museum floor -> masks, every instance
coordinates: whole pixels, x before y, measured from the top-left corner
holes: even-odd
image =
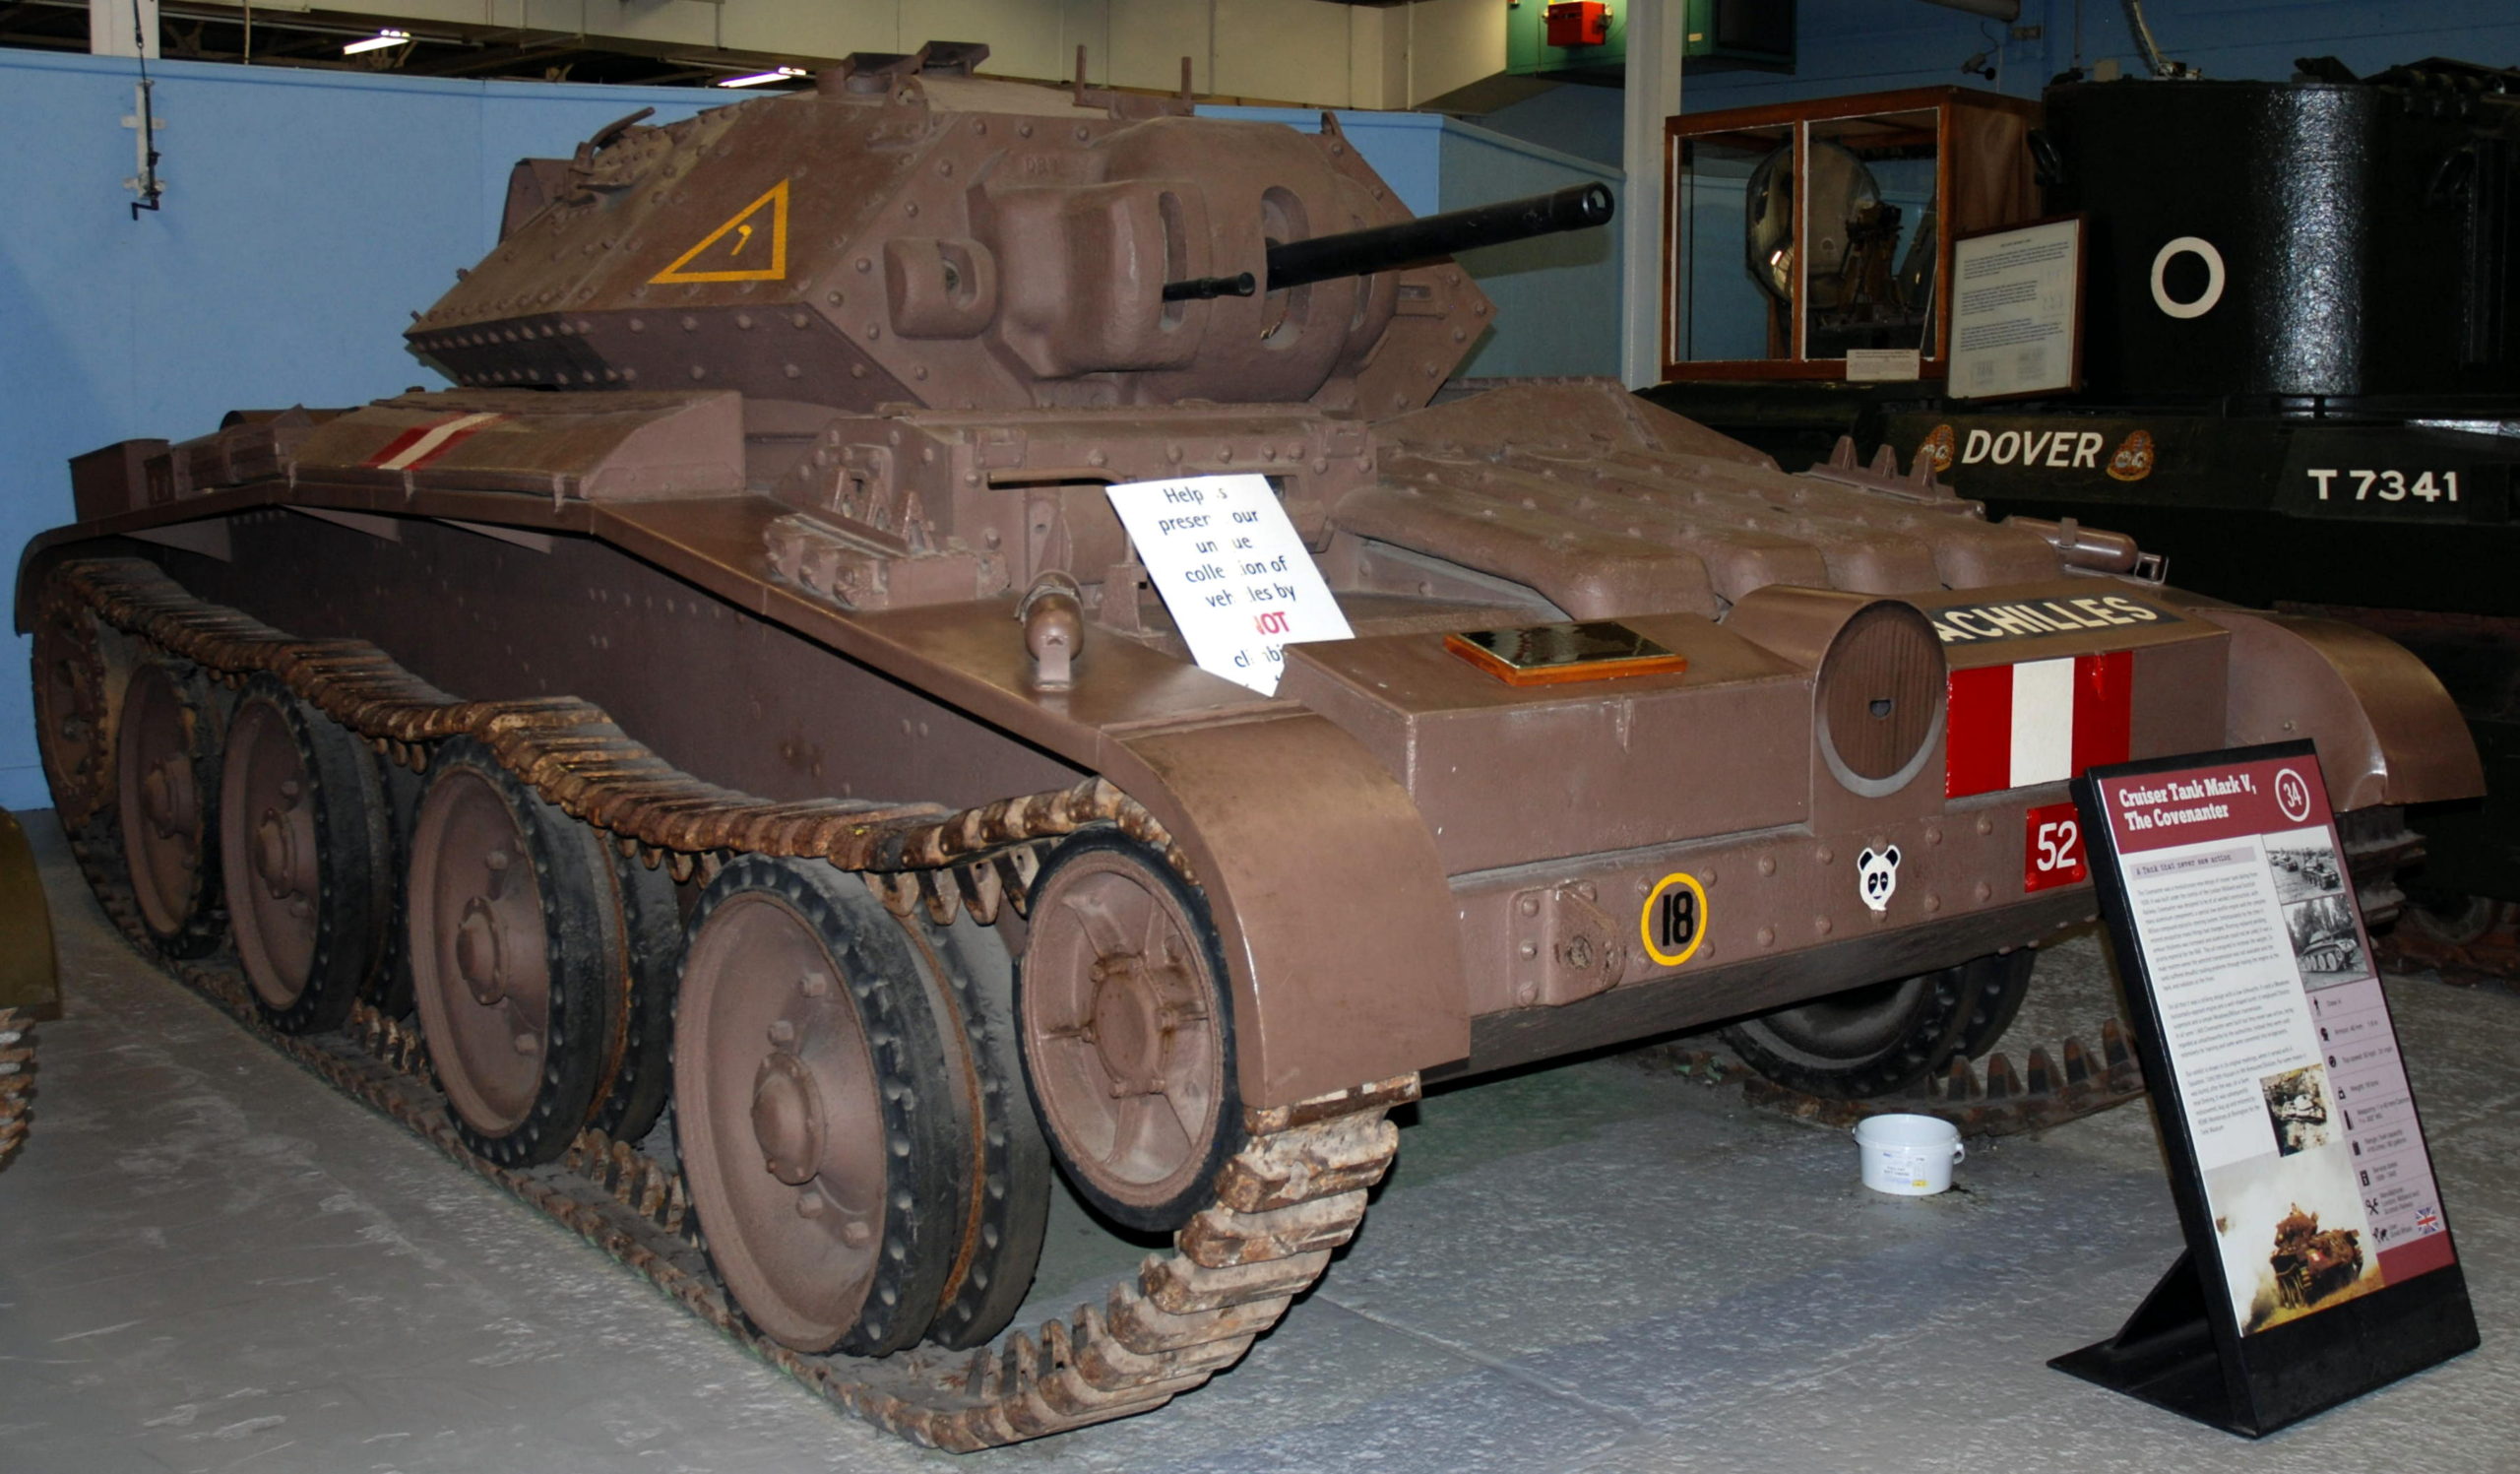
[[[2045,1360],[2110,1332],[2178,1250],[2149,1114],[2139,1106],[1973,1149],[1955,1191],[1935,1200],[1892,1200],[1861,1189],[1845,1135],[1749,1111],[1737,1093],[1611,1058],[1443,1092],[1405,1121],[1398,1166],[1351,1251],[1239,1369],[1157,1414],[969,1459],[914,1449],[848,1419],[706,1329],[584,1244],[285,1062],[129,954],[79,886],[46,814],[31,815],[60,929],[68,1017],[43,1028],[32,1140],[0,1181],[0,1471],[116,1474],[126,1470],[401,1471],[1136,1470],[1983,1470],[2012,1473],[2331,1468],[2421,1473],[2520,1468],[2520,1150],[2507,1127],[2520,1097],[2520,996],[2398,979],[2390,990],[2484,1334],[2483,1350],[2253,1444],[2052,1373]],[[1041,1278],[1054,1308],[1127,1268],[1139,1253],[1062,1202]],[[2017,1043],[2094,1020],[2109,994],[2094,943],[2069,943]]]

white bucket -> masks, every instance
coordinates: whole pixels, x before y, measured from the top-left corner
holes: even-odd
[[[1877,1191],[1902,1195],[1930,1195],[1950,1188],[1953,1167],[1966,1156],[1955,1125],[1938,1118],[1909,1114],[1886,1114],[1865,1118],[1855,1129],[1864,1186]]]

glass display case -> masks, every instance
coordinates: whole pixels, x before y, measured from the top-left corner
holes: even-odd
[[[2039,110],[2033,101],[1958,87],[1936,87],[1680,116],[1668,120],[1663,358],[1665,379],[1939,378],[1947,371],[1950,312],[1946,291],[1953,236],[2033,219],[2038,205],[2029,141]]]

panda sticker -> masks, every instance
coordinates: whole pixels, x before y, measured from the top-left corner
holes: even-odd
[[[1896,872],[1902,859],[1898,846],[1890,845],[1878,853],[1869,848],[1862,850],[1857,860],[1859,891],[1866,905],[1875,912],[1885,912],[1896,887]]]

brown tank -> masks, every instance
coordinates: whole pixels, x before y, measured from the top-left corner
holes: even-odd
[[[2467,732],[2433,678],[2393,645],[2345,626],[2237,610],[2170,589],[2123,539],[1984,512],[1887,464],[1799,474],[1603,382],[1525,383],[1440,398],[1491,312],[1445,244],[1600,217],[1583,198],[1418,228],[1339,134],[1190,117],[1172,101],[970,79],[971,47],[848,64],[807,93],[598,135],[571,160],[520,165],[501,245],[410,329],[410,348],[459,386],[337,412],[245,413],[200,440],[116,445],[73,463],[82,521],[33,545],[20,577],[49,779],[94,883],[138,937],[318,1067],[569,1222],[854,1411],[928,1442],[976,1448],[1152,1408],[1232,1363],[1352,1234],[1398,1139],[1384,1113],[1432,1081],[1722,1021],[1761,1070],[1838,1097],[1886,1092],[1993,1042],[2020,1000],[2036,942],[2092,915],[2062,780],[2087,762],[2315,737],[2340,808],[2367,816],[2479,788]],[[1354,639],[1291,647],[1273,697],[1197,669],[1102,492],[1107,483],[1234,472],[1265,476],[1343,606]],[[1009,1333],[1037,1255],[1053,1160],[1089,1202],[1174,1245],[1102,1305]],[[1569,683],[1505,679],[1447,644],[1464,631],[1524,648],[1660,647],[1645,674],[1579,663]]]
[[[2286,1217],[2278,1222],[2270,1264],[2276,1283],[2279,1308],[2303,1310],[2359,1278],[2364,1261],[2359,1231],[2348,1229],[2321,1230],[2316,1213],[2306,1213],[2295,1203]]]

